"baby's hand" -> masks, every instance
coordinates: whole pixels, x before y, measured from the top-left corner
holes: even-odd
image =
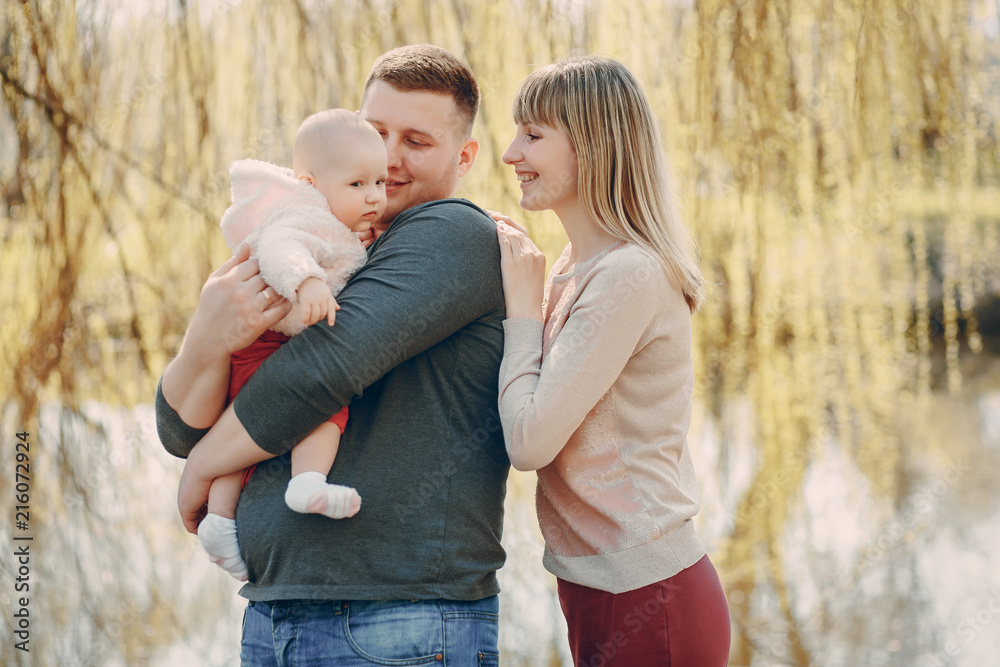
[[[371,226],[368,229],[362,232],[358,232],[358,237],[364,247],[367,248],[374,242],[375,238],[374,230]]]
[[[332,326],[339,306],[326,282],[316,277],[308,277],[299,287],[297,293],[298,301],[302,308],[303,316],[303,323],[307,326],[311,326],[326,316],[328,324]]]

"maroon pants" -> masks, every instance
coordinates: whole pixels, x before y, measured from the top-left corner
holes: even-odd
[[[726,667],[730,646],[730,619],[726,596],[714,567],[706,555],[694,565],[665,580],[626,593],[614,594],[558,579],[558,593],[569,630],[569,640],[574,667]]]

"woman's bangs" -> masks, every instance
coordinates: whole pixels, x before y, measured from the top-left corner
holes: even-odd
[[[513,103],[513,114],[514,122],[519,125],[535,123],[556,128],[564,128],[566,124],[565,119],[565,93],[563,77],[550,67],[538,71],[529,76],[520,87]]]

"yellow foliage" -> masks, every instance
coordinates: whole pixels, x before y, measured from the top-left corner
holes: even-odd
[[[0,11],[0,68],[5,106],[0,113],[0,239],[0,310],[0,406],[13,403],[26,421],[48,400],[73,407],[88,399],[127,405],[151,401],[156,380],[180,341],[204,279],[229,253],[216,226],[229,200],[228,164],[246,156],[288,164],[294,131],[303,117],[325,106],[358,107],[368,66],[382,51],[401,44],[429,41],[453,50],[477,72],[484,96],[475,131],[482,151],[460,194],[523,220],[551,263],[566,241],[554,216],[520,212],[514,175],[499,159],[513,133],[509,104],[521,79],[535,68],[579,49],[615,56],[636,72],[661,120],[688,223],[699,243],[710,298],[695,319],[697,399],[719,411],[737,395],[751,401],[759,466],[721,563],[736,588],[748,595],[756,579],[751,552],[759,542],[774,547],[818,442],[833,436],[849,451],[879,494],[895,494],[900,405],[920,400],[932,387],[933,328],[939,327],[944,349],[944,387],[961,388],[960,350],[982,350],[973,307],[997,276],[998,150],[996,143],[996,40],[980,28],[988,3],[709,0],[689,3],[523,0],[508,3],[377,1],[155,3],[143,14],[108,9],[103,2],[7,2]],[[767,490],[767,511],[750,508],[751,498]],[[780,569],[780,549],[771,548],[771,568]]]

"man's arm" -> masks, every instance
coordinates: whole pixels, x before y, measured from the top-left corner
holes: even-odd
[[[371,258],[337,297],[341,307],[334,328],[319,323],[288,342],[261,366],[234,401],[235,413],[255,444],[274,455],[283,454],[357,395],[397,365],[443,341],[464,326],[503,306],[499,267],[499,250],[494,223],[474,206],[458,199],[425,204],[395,223],[381,238]]]
[[[263,450],[254,443],[236,417],[231,404],[213,426],[190,450],[178,487],[178,509],[186,529],[196,535],[198,525],[203,517],[211,483],[217,477],[243,469],[272,457],[270,453]]]
[[[178,506],[188,530],[195,532],[210,480],[255,462],[285,453],[393,367],[440,342],[469,323],[503,306],[496,226],[470,203],[451,200],[422,206],[403,222],[399,220],[384,234],[370,260],[337,297],[341,307],[334,328],[320,322],[291,339],[266,360],[204,438],[192,449],[179,488]]]
[[[164,372],[158,389],[156,412],[159,435],[167,451],[179,457],[186,457],[207,428],[213,424],[222,412],[226,402],[231,354],[247,346],[268,328],[285,316],[292,305],[280,297],[265,308],[268,299],[261,294],[265,284],[259,273],[256,260],[249,260],[250,247],[243,245],[234,256],[209,276],[202,290],[199,304],[190,324],[180,351]]]

